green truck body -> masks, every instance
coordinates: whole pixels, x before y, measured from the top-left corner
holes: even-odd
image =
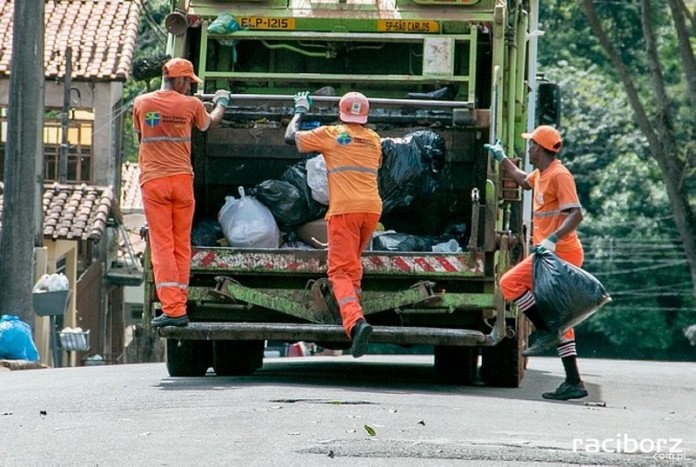
[[[521,353],[527,342],[528,322],[503,300],[496,282],[500,274],[527,254],[522,192],[509,182],[483,148],[483,144],[501,138],[510,153],[524,153],[524,141],[518,137],[529,125],[529,77],[535,74],[530,59],[530,20],[536,13],[528,1],[472,0],[262,0],[245,2],[180,0],[167,19],[170,55],[189,58],[204,82],[196,92],[205,101],[219,88],[230,89],[233,99],[222,124],[209,132],[194,134],[192,157],[195,174],[196,220],[215,219],[226,197],[267,180],[279,178],[287,168],[309,156],[284,143],[284,130],[293,112],[293,94],[302,90],[332,89],[331,95],[319,96],[305,120],[327,125],[336,121],[338,99],[345,91],[358,90],[371,101],[369,124],[383,137],[400,138],[416,130],[432,130],[444,138],[447,156],[437,178],[439,187],[432,195],[382,217],[383,227],[412,235],[439,235],[451,223],[466,224],[466,241],[460,243],[461,253],[365,251],[361,259],[364,270],[362,304],[368,321],[375,327],[371,343],[433,346],[435,373],[441,381],[469,384],[479,375],[486,384],[515,387],[523,378],[525,363]],[[193,248],[188,308],[191,323],[186,328],[163,327],[158,333],[167,339],[167,364],[171,376],[202,376],[211,366],[218,375],[250,374],[263,365],[264,341],[314,342],[325,348],[345,349],[349,346],[326,275],[325,249],[253,249],[205,246]],[[150,264],[146,262],[145,320],[160,313]],[[226,34],[210,34],[207,27],[224,12],[234,17],[237,28]]]

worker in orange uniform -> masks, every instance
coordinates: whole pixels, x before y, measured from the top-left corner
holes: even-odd
[[[163,67],[162,89],[136,97],[134,102],[133,123],[140,145],[139,150],[140,184],[144,209],[149,231],[150,248],[156,291],[162,305],[162,314],[151,321],[153,328],[168,326],[185,326],[189,323],[186,311],[187,291],[190,271],[191,243],[190,238],[195,204],[193,189],[193,170],[191,162],[191,135],[193,126],[203,131],[213,128],[221,121],[229,104],[230,94],[224,90],[217,91],[213,99],[214,107],[209,114],[199,98],[190,96],[191,84],[203,82],[194,74],[192,62],[181,58],[172,58]]]
[[[327,165],[329,193],[329,208],[326,215],[328,240],[328,277],[340,310],[343,326],[352,341],[351,353],[357,359],[367,353],[372,327],[365,320],[360,302],[362,273],[361,254],[371,239],[382,212],[382,201],[378,191],[377,175],[382,161],[381,138],[376,132],[364,126],[368,118],[369,102],[363,94],[356,92],[348,92],[339,100],[339,111],[340,125],[321,126],[310,131],[299,131],[304,114],[311,108],[312,102],[308,91],[295,94],[295,114],[285,131],[285,142],[296,146],[301,153],[316,152],[323,154]]]
[[[507,158],[501,144],[483,145],[523,189],[533,190],[533,228],[532,241],[537,252],[541,248],[554,252],[562,259],[578,267],[582,265],[584,257],[583,249],[575,231],[583,219],[582,208],[579,200],[573,175],[556,157],[562,148],[562,139],[558,129],[542,124],[531,133],[523,133],[522,137],[529,140],[529,161],[536,169],[529,174],[520,169]],[[527,316],[536,328],[532,337],[536,337],[534,345],[522,352],[525,356],[536,355],[555,345],[564,367],[566,379],[555,391],[541,394],[545,399],[565,400],[586,397],[588,393],[579,375],[574,329],[570,329],[562,335],[548,327],[539,313],[532,290],[532,254],[505,273],[499,281],[504,299],[515,301],[519,310]]]

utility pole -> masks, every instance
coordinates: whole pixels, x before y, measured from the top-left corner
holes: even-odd
[[[68,154],[69,142],[68,137],[70,105],[72,78],[71,74],[72,68],[72,48],[67,46],[65,58],[66,60],[65,67],[64,90],[64,96],[61,117],[61,130],[62,135],[60,151],[59,168],[59,183],[64,184],[67,182],[68,167]]]
[[[32,293],[35,266],[34,248],[43,244],[42,192],[43,180],[43,136],[45,97],[43,58],[44,54],[44,0],[15,0],[12,55],[10,72],[7,139],[4,178],[4,191],[3,212],[0,242],[0,313],[15,315],[33,327],[35,315],[32,304]]]

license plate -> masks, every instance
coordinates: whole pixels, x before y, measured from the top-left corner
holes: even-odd
[[[383,32],[412,33],[435,33],[439,31],[439,23],[435,21],[419,20],[378,20],[378,31]]]
[[[241,17],[237,19],[242,29],[279,30],[295,30],[295,19],[293,18],[256,17]]]

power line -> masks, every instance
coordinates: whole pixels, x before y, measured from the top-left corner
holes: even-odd
[[[634,268],[620,271],[606,272],[593,272],[592,274],[596,276],[615,276],[628,274],[636,272],[640,272],[665,268],[679,265],[683,265],[688,262],[685,260],[676,261],[670,262],[664,264]]]

